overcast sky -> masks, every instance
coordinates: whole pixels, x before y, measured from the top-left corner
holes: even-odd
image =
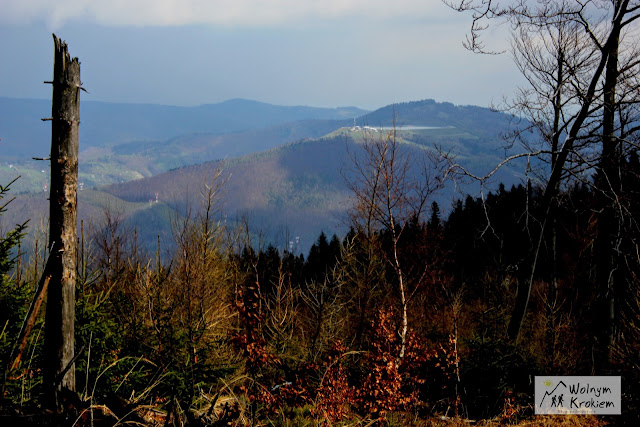
[[[461,104],[488,105],[510,95],[520,80],[508,54],[497,56],[483,56],[467,52],[462,45],[471,16],[459,14],[445,6],[440,0],[41,0],[0,0],[0,96],[49,99],[51,88],[41,82],[51,79],[53,54],[52,31],[67,42],[71,55],[80,57],[83,86],[91,93],[82,95],[84,100],[191,105],[220,102],[232,98],[246,98],[280,105],[347,106],[375,109],[392,103],[430,98]],[[489,45],[497,50],[507,45],[504,27],[491,34]]]

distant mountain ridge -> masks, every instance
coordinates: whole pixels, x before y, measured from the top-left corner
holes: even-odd
[[[307,119],[219,134],[193,132],[172,138],[144,141],[128,141],[86,148],[81,155],[80,173],[86,188],[78,194],[81,217],[88,221],[108,206],[120,211],[127,224],[137,228],[140,239],[155,245],[157,235],[169,236],[171,218],[182,213],[187,205],[197,205],[202,184],[221,164],[231,176],[225,190],[225,213],[229,219],[247,215],[255,227],[264,229],[270,242],[281,243],[290,232],[301,238],[301,245],[309,245],[319,232],[343,232],[350,198],[342,173],[349,160],[347,146],[352,153],[358,151],[364,125],[372,126],[370,137],[383,134],[374,128],[396,124],[398,135],[409,155],[418,159],[436,146],[455,155],[459,163],[478,175],[488,172],[509,153],[500,135],[508,130],[512,117],[480,107],[462,106],[426,100],[392,105],[355,118],[342,118],[350,110],[324,111],[318,113],[339,115],[337,119]],[[17,209],[2,217],[4,223],[46,216],[46,191],[20,197],[14,205]],[[507,166],[494,176],[493,183],[517,184],[524,181],[524,166],[516,162]],[[451,188],[437,197],[445,213],[455,198],[474,191],[472,187],[460,186],[455,194]],[[261,111],[279,108],[241,100],[231,100],[226,103],[231,110],[242,105]],[[118,183],[95,188],[100,173],[110,175],[100,181]],[[270,118],[262,118],[261,123],[270,122]]]
[[[243,99],[233,99],[219,103],[188,107],[147,104],[110,103],[85,99],[81,101],[80,149],[126,143],[134,141],[162,141],[188,134],[201,133],[222,134],[277,125],[302,120],[331,120],[352,119],[368,112],[355,107],[322,108],[302,106],[280,106]],[[51,116],[51,100],[25,99],[0,97],[0,137],[2,141],[2,158],[13,161],[34,156],[44,157],[50,147],[50,124],[39,119]]]
[[[148,177],[166,170],[223,158],[228,158],[266,150],[281,144],[304,138],[320,136],[366,112],[355,107],[321,108],[302,106],[280,106],[254,101],[239,99],[193,107],[184,107],[144,104],[120,104],[83,100],[81,106],[79,181],[90,187]],[[50,123],[39,120],[51,114],[50,100],[4,98],[0,97],[0,182],[9,182],[17,176],[22,177],[14,186],[14,191],[23,192],[43,191],[48,182],[48,165],[32,160],[32,157],[46,158],[50,150]]]

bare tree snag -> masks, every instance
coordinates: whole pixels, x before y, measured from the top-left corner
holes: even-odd
[[[50,405],[57,405],[57,394],[63,387],[75,392],[75,372],[73,368],[74,352],[74,334],[77,237],[77,202],[79,119],[80,65],[78,58],[70,58],[66,44],[54,35],[54,65],[52,105],[51,187],[50,198],[50,240],[51,276],[48,291],[45,325],[45,347],[44,380]]]

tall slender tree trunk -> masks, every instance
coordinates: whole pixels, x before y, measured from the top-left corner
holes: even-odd
[[[50,202],[50,234],[49,243],[52,266],[48,292],[45,329],[45,346],[44,379],[49,406],[58,406],[58,392],[64,388],[75,391],[75,373],[73,365],[74,353],[74,336],[77,236],[77,198],[79,122],[80,63],[77,58],[70,58],[66,44],[54,35],[54,66],[52,108],[51,183]]]
[[[600,366],[595,368],[607,370],[611,362],[615,331],[615,296],[616,276],[618,272],[616,249],[619,245],[621,234],[615,201],[620,194],[620,165],[621,160],[620,143],[615,132],[616,112],[616,89],[619,74],[618,65],[618,57],[620,30],[616,28],[612,33],[612,42],[608,47],[608,58],[603,89],[604,97],[602,133],[602,149],[600,169],[600,174],[597,184],[601,212],[598,218],[597,240],[596,244],[597,256],[596,278],[598,291],[602,309],[596,315],[596,323],[602,325],[603,329],[598,337],[599,341]]]
[[[589,116],[597,90],[614,45],[617,58],[617,52],[622,21],[626,15],[628,0],[622,0],[623,3],[616,1],[616,10],[621,10],[625,13],[615,13],[611,24],[612,29],[601,51],[601,57],[592,75],[580,109],[567,133],[562,146],[558,152],[540,204],[540,210],[543,219],[537,246],[534,249],[530,275],[528,283],[522,288],[522,293],[519,287],[513,312],[508,328],[508,334],[511,340],[517,340],[520,332],[527,307],[535,274],[539,253],[542,243],[542,238],[545,232],[552,205],[557,194],[564,167],[585,121]]]
[[[552,274],[550,280],[547,298],[547,328],[546,332],[547,346],[547,358],[553,371],[555,367],[556,327],[556,319],[557,289],[558,285],[557,278],[557,225],[558,203],[555,199],[550,206],[551,231],[551,240],[550,244],[551,254],[551,270]],[[562,113],[562,109],[564,82],[566,77],[564,74],[564,52],[561,44],[557,55],[557,68],[555,94],[553,103],[554,117],[551,141],[551,171],[556,167],[561,132],[560,129],[560,121]],[[557,195],[558,189],[558,183],[556,183],[556,187],[554,191]]]

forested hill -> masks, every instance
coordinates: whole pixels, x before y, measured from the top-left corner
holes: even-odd
[[[300,250],[306,251],[320,231],[344,234],[349,226],[347,212],[353,202],[346,180],[362,179],[353,176],[355,166],[351,159],[363,157],[362,139],[365,132],[344,128],[325,137],[293,143],[264,152],[219,162],[211,162],[177,169],[143,179],[104,187],[103,191],[127,204],[159,200],[130,217],[130,224],[154,242],[158,229],[148,230],[149,218],[154,217],[154,227],[158,227],[166,205],[179,212],[189,205],[196,211],[205,181],[215,175],[217,169],[221,167],[228,180],[224,187],[224,212],[229,220],[247,216],[253,229],[261,232],[267,241],[281,247],[288,235],[300,237]],[[432,144],[436,142],[462,152],[459,157],[466,167],[478,173],[487,172],[500,160],[499,142],[475,137],[471,134],[448,129],[398,130],[399,155],[412,161],[407,176],[408,180],[418,182],[423,181],[421,166],[434,151]],[[432,198],[442,206],[443,212],[448,212],[454,200],[469,192],[477,195],[478,185],[459,182],[457,186],[449,184]],[[524,165],[515,163],[505,167],[495,178],[509,185],[523,183]],[[374,133],[371,138],[384,137],[384,133]]]
[[[358,118],[360,123],[371,126],[392,126],[395,120],[396,126],[400,127],[408,125],[415,126],[451,127],[470,132],[477,136],[490,137],[497,137],[498,133],[509,128],[515,118],[509,115],[497,112],[491,109],[477,106],[459,106],[446,102],[439,103],[431,99],[419,101],[405,102],[386,106]]]
[[[403,150],[416,160],[428,153],[434,153],[437,146],[450,153],[467,169],[479,175],[485,174],[503,159],[505,142],[501,137],[512,120],[509,116],[479,107],[459,107],[429,100],[387,106],[357,119],[355,128],[352,119],[307,119],[223,134],[193,133],[163,140],[129,141],[87,148],[80,154],[80,180],[84,185],[79,195],[80,212],[85,220],[99,221],[105,206],[117,209],[128,223],[154,243],[158,234],[169,236],[170,232],[170,217],[183,212],[188,203],[198,203],[198,194],[205,179],[210,178],[220,165],[231,178],[226,186],[225,213],[231,218],[249,214],[255,228],[264,228],[271,241],[282,240],[288,232],[302,237],[302,245],[307,248],[320,231],[344,232],[346,214],[350,201],[343,174],[350,166],[350,156],[366,134],[365,123],[373,126],[368,137],[378,138],[388,131],[374,126],[390,126],[395,118]],[[47,216],[47,191],[41,191],[48,181],[47,171],[40,162],[31,161],[33,173],[25,166],[0,166],[0,179],[8,179],[19,170],[22,175],[21,182],[40,189],[37,193],[21,195],[3,220],[14,223],[30,218],[35,221]],[[244,117],[265,115],[256,121],[263,123],[288,114],[345,115],[353,112],[348,109],[329,111],[304,108],[300,110],[240,100],[223,103],[227,111],[222,117],[232,117],[231,111],[244,111]],[[524,165],[513,162],[493,178],[494,187],[501,181],[509,186],[523,182],[525,170]],[[435,196],[445,213],[455,199],[469,192],[477,194],[477,186],[452,186]],[[227,126],[239,126],[240,112]],[[203,106],[192,111],[223,108],[219,106]],[[105,188],[100,183],[118,183]],[[168,107],[152,106],[159,112]],[[420,180],[420,173],[416,172],[412,179]],[[144,132],[142,124],[135,132]],[[188,126],[182,122],[171,126]]]

